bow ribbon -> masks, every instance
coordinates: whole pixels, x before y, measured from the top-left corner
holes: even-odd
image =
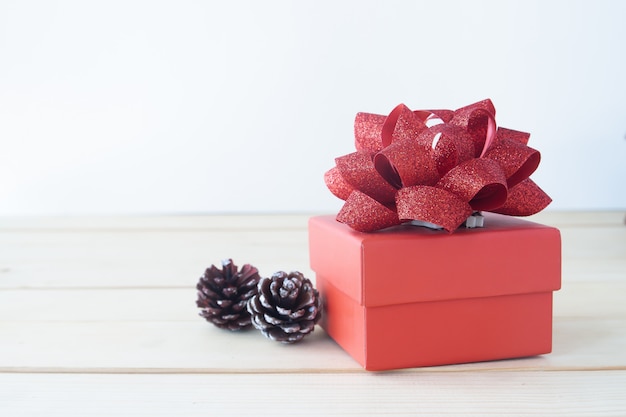
[[[551,198],[529,178],[540,163],[540,152],[527,146],[530,134],[495,126],[495,109],[491,101],[487,99],[456,110],[424,110],[412,111],[401,103],[387,116],[365,113],[357,113],[354,126],[356,152],[335,158],[336,166],[325,173],[325,182],[330,191],[345,202],[336,219],[359,231],[370,232],[414,220],[432,223],[452,232],[475,211],[486,211],[517,216],[526,216],[539,212],[551,202]]]

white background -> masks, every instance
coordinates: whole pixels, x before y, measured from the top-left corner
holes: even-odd
[[[323,184],[323,173],[334,165],[334,158],[353,151],[352,121],[356,112],[387,113],[401,101],[412,108],[456,108],[488,97],[495,101],[498,125],[532,133],[530,145],[542,152],[542,163],[532,178],[554,199],[550,210],[626,209],[626,2],[600,1],[218,1],[1,1],[0,11],[0,215],[41,214],[135,214],[249,212],[333,212],[342,205]]]

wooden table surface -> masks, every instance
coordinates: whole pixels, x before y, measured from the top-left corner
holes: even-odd
[[[261,416],[332,415],[495,415],[626,416],[626,228],[622,212],[570,213],[548,212],[534,216],[534,220],[559,227],[563,237],[563,288],[555,294],[553,353],[544,356],[512,360],[375,373],[365,371],[319,328],[297,345],[282,345],[264,338],[258,331],[231,333],[210,325],[197,315],[195,284],[205,268],[230,256],[237,264],[252,263],[266,276],[278,270],[300,270],[313,279],[308,262],[306,215],[124,217],[0,218],[0,416],[167,416],[250,415]]]

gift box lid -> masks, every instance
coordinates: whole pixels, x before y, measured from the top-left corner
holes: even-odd
[[[561,245],[559,229],[512,217],[485,212],[485,228],[460,228],[453,233],[410,225],[403,225],[370,233],[358,232],[335,220],[335,216],[318,216],[309,219],[310,264],[315,273],[364,306],[372,307],[396,304],[543,292],[558,290],[561,284]]]

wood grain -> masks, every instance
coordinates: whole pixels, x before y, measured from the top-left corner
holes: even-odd
[[[397,415],[494,416],[624,416],[626,412],[623,396],[626,383],[626,371],[558,372],[497,371],[493,372],[437,373],[423,371],[408,373],[364,373],[332,374],[320,373],[270,374],[134,375],[14,374],[0,374],[0,406],[20,417],[41,416],[173,416],[252,415],[274,417],[278,415],[301,416],[330,416],[351,415],[374,416]]]
[[[254,331],[231,333],[215,328],[197,316],[194,285],[205,267],[226,257],[256,265],[265,276],[277,270],[297,269],[314,278],[308,264],[307,215],[0,218],[0,416],[170,415],[193,416],[229,412],[242,415],[276,415],[283,409],[290,415],[513,415],[626,416],[626,302],[626,228],[622,212],[557,213],[545,212],[532,218],[560,228],[563,240],[563,288],[554,295],[554,345],[552,354],[529,358],[378,373],[366,372],[319,328],[301,344],[288,346],[273,343]]]

